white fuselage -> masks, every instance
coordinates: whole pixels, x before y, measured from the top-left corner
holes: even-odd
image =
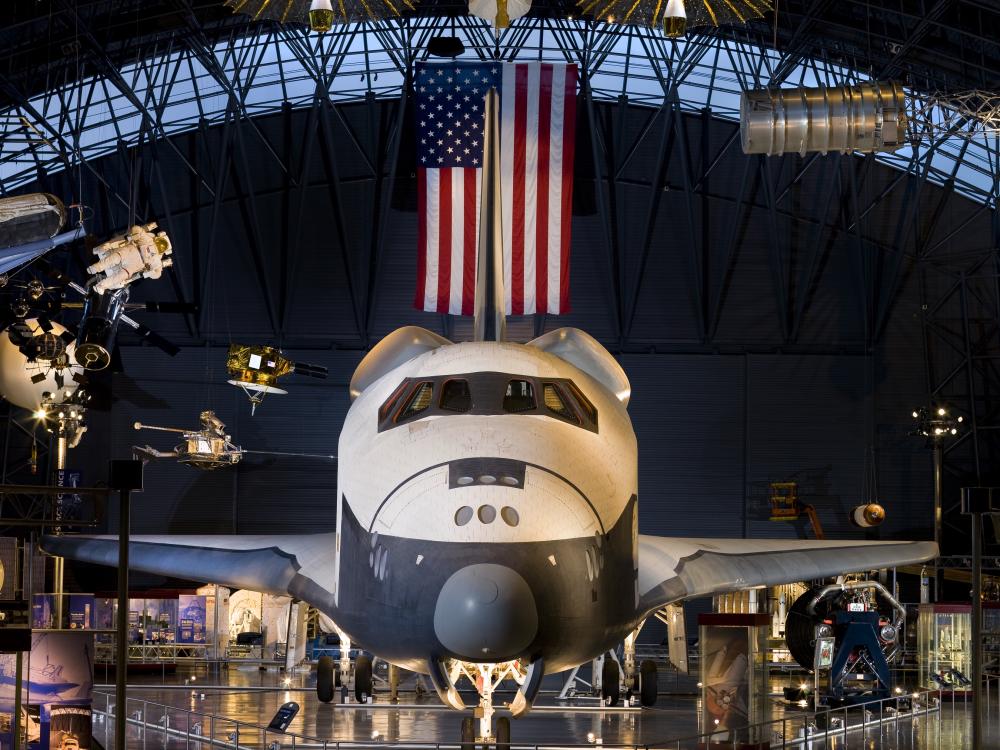
[[[510,343],[476,342],[446,345],[412,358],[364,389],[349,410],[339,441],[337,569],[334,591],[344,630],[376,653],[413,667],[430,654],[410,654],[398,635],[367,625],[375,608],[389,616],[406,610],[415,644],[438,643],[425,647],[458,659],[491,661],[542,655],[555,667],[591,657],[587,652],[623,636],[637,605],[635,522],[638,448],[625,405],[601,383],[565,360],[531,346]],[[441,412],[443,384],[456,379],[471,382],[473,407],[463,413]],[[545,401],[552,383],[572,407],[589,400],[593,422],[564,420]],[[531,382],[535,407],[528,412],[505,413],[504,389],[521,378]],[[399,420],[408,393],[420,382],[434,384],[427,412]],[[589,631],[573,651],[552,645],[568,640],[585,624]],[[463,630],[450,619],[450,611],[470,617]],[[516,619],[528,609],[536,612],[531,622]],[[402,402],[393,400],[404,382]],[[497,629],[492,641],[485,623]],[[583,399],[572,400],[573,385]],[[483,630],[482,638],[462,635]]]

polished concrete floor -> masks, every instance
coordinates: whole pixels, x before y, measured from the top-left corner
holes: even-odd
[[[389,705],[387,693],[378,693],[374,705],[323,705],[314,697],[315,672],[286,675],[253,667],[232,668],[212,674],[203,668],[181,668],[174,674],[153,674],[131,677],[128,693],[129,747],[189,748],[199,737],[212,738],[217,746],[265,749],[277,741],[281,747],[297,746],[321,746],[325,743],[381,744],[418,743],[425,746],[456,745],[462,716],[441,706],[434,694],[417,696],[412,676],[403,682],[399,705]],[[511,724],[514,745],[590,745],[694,749],[700,745],[693,737],[699,733],[700,702],[684,679],[662,674],[659,701],[652,709],[601,709],[595,700],[557,701],[555,693],[561,685],[560,677],[549,677],[543,685],[543,693],[530,715]],[[848,724],[856,729],[792,745],[812,718],[802,711],[785,709],[778,701],[772,701],[772,718],[779,720],[763,737],[774,747],[861,748],[868,750],[964,749],[971,747],[970,708],[962,699],[942,702],[941,711],[897,720],[886,714],[882,723],[860,727],[860,711],[848,714]],[[279,707],[290,700],[302,706],[285,736],[263,730]],[[986,748],[1000,748],[1000,705],[995,694],[989,702]],[[99,715],[95,721],[95,737],[107,747],[113,745],[113,728]],[[100,711],[113,700],[113,687],[97,687],[94,708]],[[512,692],[497,695],[498,706],[512,697]],[[464,695],[467,704],[475,699],[472,692]],[[717,747],[734,747],[730,740]]]

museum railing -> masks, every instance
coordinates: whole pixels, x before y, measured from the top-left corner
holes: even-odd
[[[928,749],[950,747],[956,737],[965,736],[970,718],[971,700],[967,692],[951,696],[940,690],[924,690],[846,708],[788,716],[741,728],[651,742],[640,745],[593,742],[545,743],[515,742],[510,747],[519,750],[546,750],[600,747],[609,750],[726,750],[766,744],[771,748],[815,748],[817,742],[849,747],[857,741],[888,732],[920,735],[920,746]],[[364,723],[361,712],[351,711],[349,715],[355,718],[355,740],[335,740],[291,732],[278,732],[264,726],[190,708],[129,697],[126,704],[130,746],[152,746],[217,747],[232,750],[278,750],[292,748],[332,750],[355,750],[385,748],[424,750],[460,747],[458,743],[389,740]],[[98,691],[94,695],[94,733],[109,741],[115,713],[114,695]],[[1000,725],[1000,675],[988,675],[984,685],[984,711],[987,726]],[[331,730],[344,731],[344,707],[336,708],[337,719],[330,713]],[[191,686],[192,706],[198,700],[199,692]],[[245,694],[233,699],[245,699]]]
[[[923,732],[923,748],[941,748],[941,713],[946,694],[941,690],[923,690],[846,707],[812,713],[804,712],[742,727],[723,729],[687,737],[667,739],[649,743],[646,749],[679,750],[723,750],[752,747],[789,748],[827,747],[827,743],[841,741],[843,745],[832,745],[847,747],[860,736],[875,730],[881,733],[887,726],[896,731]],[[963,691],[952,703],[952,719],[956,721],[956,703],[960,705],[969,700]],[[940,719],[932,727],[920,725],[920,717],[935,715]],[[992,690],[995,694],[1000,682],[994,681]]]

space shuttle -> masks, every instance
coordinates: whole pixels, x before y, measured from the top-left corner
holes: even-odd
[[[638,534],[639,495],[636,438],[628,411],[630,384],[620,364],[598,341],[579,329],[560,327],[524,344],[504,340],[503,275],[499,252],[498,151],[494,128],[486,128],[474,341],[455,343],[427,329],[407,325],[386,336],[360,362],[350,384],[351,403],[339,439],[335,533],[306,534],[132,536],[129,567],[140,571],[295,597],[320,610],[359,645],[391,663],[428,676],[445,705],[466,708],[455,684],[462,666],[499,668],[512,664],[519,686],[509,709],[516,718],[530,710],[544,675],[572,668],[607,652],[663,607],[694,597],[918,563],[938,555],[935,543],[694,538]],[[46,536],[43,549],[54,555],[112,566],[117,564],[116,536]],[[487,118],[497,116],[492,98],[487,100]]]

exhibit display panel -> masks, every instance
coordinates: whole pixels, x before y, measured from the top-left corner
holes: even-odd
[[[712,741],[745,743],[757,741],[748,727],[767,720],[768,674],[766,659],[768,630],[771,618],[765,614],[716,613],[698,615],[701,674],[702,732],[712,734]]]

